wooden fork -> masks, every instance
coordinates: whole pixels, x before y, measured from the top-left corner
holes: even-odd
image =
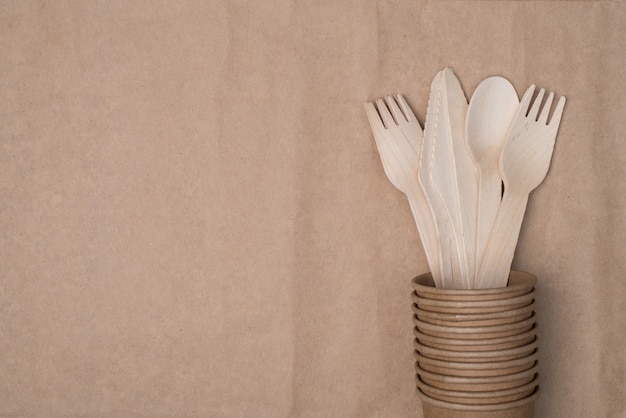
[[[433,277],[436,284],[440,285],[439,246],[437,231],[425,195],[418,182],[417,173],[420,164],[422,148],[423,130],[411,109],[402,95],[398,94],[394,97],[387,96],[384,101],[380,99],[376,100],[376,104],[369,102],[365,104],[366,113],[370,124],[386,175],[393,185],[407,196]]]
[[[542,108],[541,104],[545,92],[542,88],[528,111],[535,86],[531,85],[524,94],[510,128],[499,162],[499,168],[504,184],[504,194],[479,271],[477,288],[489,288],[506,286],[528,199],[529,193],[542,182],[548,171],[557,133],[565,103],[565,98],[561,97],[548,124],[548,118],[554,96],[551,92]]]

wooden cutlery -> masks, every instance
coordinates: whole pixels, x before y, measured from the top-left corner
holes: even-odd
[[[528,88],[520,103],[512,84],[502,77],[489,77],[478,86],[468,105],[459,80],[450,68],[438,72],[432,82],[424,131],[403,96],[399,95],[366,103],[365,108],[386,175],[395,187],[407,196],[436,286],[448,288],[489,288],[506,286],[529,193],[543,181],[548,170],[566,98],[560,97],[549,123],[548,118],[554,97],[551,92],[542,107],[543,88],[530,106],[535,86]]]

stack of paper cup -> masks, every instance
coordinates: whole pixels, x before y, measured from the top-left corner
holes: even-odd
[[[413,300],[417,391],[422,403],[425,418],[434,417],[443,418],[460,417],[527,418],[533,416],[534,401],[538,395],[537,351],[535,301],[535,289],[536,277],[528,273],[511,271],[508,287],[493,289],[435,289],[430,273],[422,275],[413,280]]]

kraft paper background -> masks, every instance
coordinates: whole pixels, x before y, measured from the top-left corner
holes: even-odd
[[[362,104],[385,94],[403,92],[423,124],[431,80],[438,70],[450,65],[458,75],[469,98],[480,80],[494,74],[509,78],[520,94],[532,83],[568,98],[548,177],[531,196],[513,266],[537,275],[541,387],[536,417],[626,417],[625,288],[626,128],[626,5],[618,1],[522,2],[458,1],[231,1],[1,1],[0,15],[0,417],[421,417],[421,405],[415,393],[412,349],[410,279],[428,268],[406,199],[386,180]]]

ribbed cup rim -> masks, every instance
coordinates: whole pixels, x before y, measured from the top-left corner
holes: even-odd
[[[536,315],[534,313],[528,318],[522,321],[506,324],[479,327],[447,326],[436,325],[421,321],[416,315],[413,315],[413,322],[421,332],[428,331],[450,334],[458,334],[460,338],[473,334],[482,334],[499,333],[521,329],[532,326],[536,323]]]
[[[419,356],[417,361],[434,366],[441,367],[464,370],[496,370],[519,366],[531,363],[535,363],[538,359],[538,353],[536,352],[528,356],[517,359],[497,362],[466,363],[446,361],[434,359],[421,355]]]
[[[504,397],[482,398],[461,398],[445,395],[440,395],[435,393],[430,390],[430,386],[426,386],[424,387],[418,387],[425,395],[436,399],[448,402],[465,404],[470,405],[489,405],[516,401],[528,397],[534,392],[535,388],[533,388],[515,395],[509,395]]]
[[[435,288],[431,273],[426,273],[416,277],[412,281],[412,285],[419,295],[429,295],[433,298],[459,298],[458,300],[492,295],[501,296],[510,293],[515,293],[527,288],[532,289],[536,283],[537,277],[527,272],[512,270],[509,275],[508,285],[506,287],[485,289],[457,289]]]
[[[538,386],[539,382],[539,375],[537,374],[535,378],[530,382],[524,385],[515,388],[493,391],[477,392],[455,391],[448,390],[439,388],[429,385],[421,380],[417,374],[415,377],[417,387],[426,386],[429,391],[444,396],[450,396],[466,398],[483,398],[500,397],[518,394]]]
[[[414,346],[417,352],[428,356],[429,354],[436,356],[447,358],[467,359],[480,360],[493,359],[493,361],[498,361],[497,358],[507,357],[513,355],[521,355],[529,351],[534,352],[538,345],[538,341],[536,337],[532,343],[519,347],[511,349],[500,350],[493,352],[485,351],[487,352],[470,351],[462,352],[438,349],[424,346],[415,339]]]
[[[478,339],[447,338],[443,337],[433,336],[420,332],[416,325],[413,329],[414,336],[418,338],[422,344],[433,343],[457,346],[476,346],[480,345],[483,346],[493,345],[516,342],[517,341],[523,340],[536,335],[537,330],[535,325],[528,331],[518,334],[510,336],[494,338]]]
[[[423,370],[419,365],[419,362],[415,361],[415,368],[418,374],[434,381],[442,383],[461,384],[494,384],[513,381],[536,375],[538,371],[538,366],[536,365],[529,369],[524,371],[501,376],[479,377],[464,377],[443,375]]]
[[[516,305],[528,301],[529,303],[535,298],[535,291],[533,290],[525,294],[511,298],[479,301],[453,301],[429,299],[420,297],[417,293],[413,292],[417,297],[413,298],[419,308],[426,307],[457,308],[487,308],[504,307],[512,305]]]
[[[536,302],[534,300],[532,303],[521,308],[490,313],[474,314],[446,313],[426,311],[422,310],[414,303],[412,307],[413,312],[423,316],[426,323],[429,320],[437,320],[458,323],[459,326],[471,326],[463,324],[466,322],[487,321],[488,320],[509,318],[521,315],[533,310],[536,306]]]
[[[422,370],[449,376],[466,377],[484,377],[501,376],[515,373],[527,370],[537,365],[537,361],[531,362],[518,366],[502,369],[485,369],[479,370],[475,369],[471,370],[464,369],[448,368],[435,366],[418,360],[419,366]]]
[[[417,316],[418,320],[434,325],[452,327],[456,326],[469,327],[479,327],[501,325],[516,323],[528,319],[532,314],[532,310],[530,309],[523,313],[518,315],[505,318],[494,318],[485,320],[473,321],[446,321],[424,316],[422,311],[415,309],[414,312]]]
[[[435,301],[439,304],[424,304],[423,299],[418,297],[416,293],[412,292],[410,296],[413,302],[417,304],[419,309],[430,312],[435,312],[453,314],[483,314],[500,312],[522,308],[533,302],[535,294],[532,292],[517,298],[507,299],[516,302],[501,303],[506,300],[485,301],[473,302],[459,302]],[[474,306],[467,305],[474,302]],[[476,304],[484,305],[478,307]],[[452,304],[460,304],[455,306]],[[441,305],[445,303],[448,305]]]
[[[418,388],[417,389],[418,397],[424,402],[426,402],[434,406],[441,408],[466,411],[491,411],[512,409],[523,406],[531,402],[535,401],[539,394],[539,387],[538,385],[534,392],[529,397],[516,401],[496,404],[476,405],[471,405],[447,402],[432,398],[426,395]]]

